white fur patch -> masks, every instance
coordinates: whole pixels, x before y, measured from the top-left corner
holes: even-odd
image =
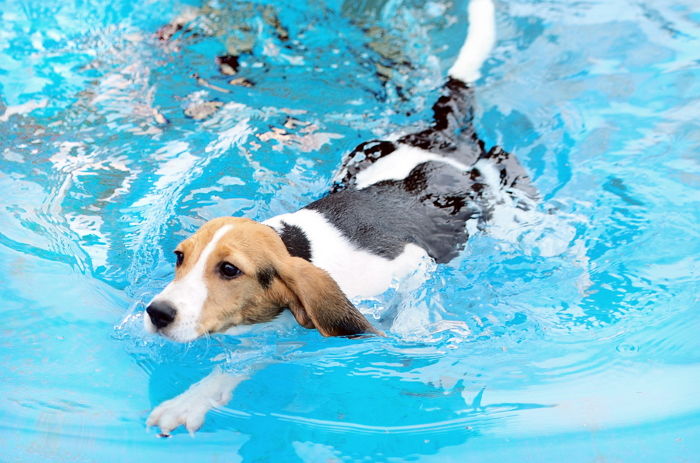
[[[274,217],[263,223],[281,229],[281,222],[297,226],[303,230],[310,242],[313,264],[327,271],[340,287],[348,298],[374,296],[382,293],[389,288],[394,278],[401,278],[416,268],[421,260],[427,257],[427,253],[417,245],[407,243],[402,254],[391,260],[357,248],[319,212],[307,209],[303,209],[294,213]]]
[[[176,320],[161,331],[164,335],[176,341],[185,342],[195,339],[199,336],[198,324],[208,293],[205,276],[207,262],[218,242],[225,234],[234,227],[230,223],[218,229],[214,234],[211,240],[205,247],[192,269],[182,278],[172,282],[150,302],[161,301],[167,301],[177,310]],[[147,331],[152,332],[156,331],[148,316],[144,316],[144,323]]]
[[[495,9],[492,0],[471,0],[468,8],[469,26],[467,38],[459,53],[458,58],[447,74],[466,83],[475,82],[480,76],[480,69],[488,56],[495,42]]]
[[[431,161],[441,162],[452,166],[459,170],[465,171],[469,167],[457,161],[419,148],[406,145],[399,145],[398,149],[390,154],[381,158],[356,175],[356,185],[359,190],[384,180],[400,180],[406,178],[415,167],[423,163]]]

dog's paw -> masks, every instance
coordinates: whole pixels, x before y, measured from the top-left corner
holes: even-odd
[[[248,378],[241,376],[231,376],[217,370],[209,375],[199,382],[191,386],[188,390],[176,397],[162,403],[152,411],[147,420],[147,426],[156,426],[160,428],[162,436],[167,436],[180,425],[184,425],[190,434],[194,434],[203,424],[207,412],[214,408],[222,406],[230,401],[233,389],[242,381]]]

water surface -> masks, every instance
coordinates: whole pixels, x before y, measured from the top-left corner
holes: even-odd
[[[216,336],[183,346],[145,335],[141,326],[143,304],[172,278],[173,246],[208,219],[227,214],[262,219],[298,208],[326,193],[344,154],[360,142],[424,127],[444,73],[452,63],[466,31],[464,2],[246,2],[205,4],[197,18],[165,44],[153,32],[200,3],[175,1],[31,2],[7,0],[0,5],[0,271],[0,313],[0,441],[5,461],[120,461],[165,457],[172,461],[407,461],[444,462],[485,461],[694,461],[700,449],[700,307],[698,278],[700,186],[700,16],[692,1],[514,1],[498,3],[499,42],[478,83],[477,127],[488,145],[498,144],[520,157],[543,196],[542,211],[556,211],[548,219],[474,236],[459,259],[410,278],[376,299],[356,303],[389,337],[366,340],[326,339],[300,327],[263,328],[238,338]],[[150,409],[206,375],[215,366],[241,372],[262,360],[275,361],[240,386],[229,406],[212,413],[194,440],[182,431],[165,440],[143,424]],[[214,60],[226,51],[242,53],[238,75],[256,86],[231,85]],[[217,111],[199,121],[188,116],[194,105],[216,101]]]

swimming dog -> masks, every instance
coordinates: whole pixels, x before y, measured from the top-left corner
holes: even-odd
[[[322,336],[354,336],[379,333],[353,305],[351,299],[381,294],[394,280],[410,273],[426,256],[441,264],[456,257],[472,233],[490,220],[496,203],[504,200],[524,209],[537,196],[524,169],[513,156],[497,147],[487,150],[472,124],[474,101],[473,82],[478,79],[480,70],[495,41],[494,7],[491,0],[471,0],[468,8],[469,32],[434,107],[431,127],[390,141],[374,140],[361,144],[347,155],[330,193],[297,211],[274,217],[260,223],[244,218],[225,217],[212,220],[177,246],[175,278],[147,307],[144,321],[146,330],[180,342],[188,342],[207,334],[225,332],[232,328],[272,321],[287,309],[301,326],[318,330]],[[216,371],[174,399],[164,402],[152,412],[146,423],[157,426],[166,434],[181,424],[192,433],[201,426],[208,409],[227,403],[235,386],[244,379]]]

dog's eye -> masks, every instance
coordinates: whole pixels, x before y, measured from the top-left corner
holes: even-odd
[[[222,277],[226,279],[232,279],[242,274],[241,270],[232,264],[228,262],[222,262],[219,266],[219,271]]]
[[[184,258],[184,254],[180,251],[174,251],[174,253],[176,256],[176,266],[180,267],[179,266],[183,264]]]

